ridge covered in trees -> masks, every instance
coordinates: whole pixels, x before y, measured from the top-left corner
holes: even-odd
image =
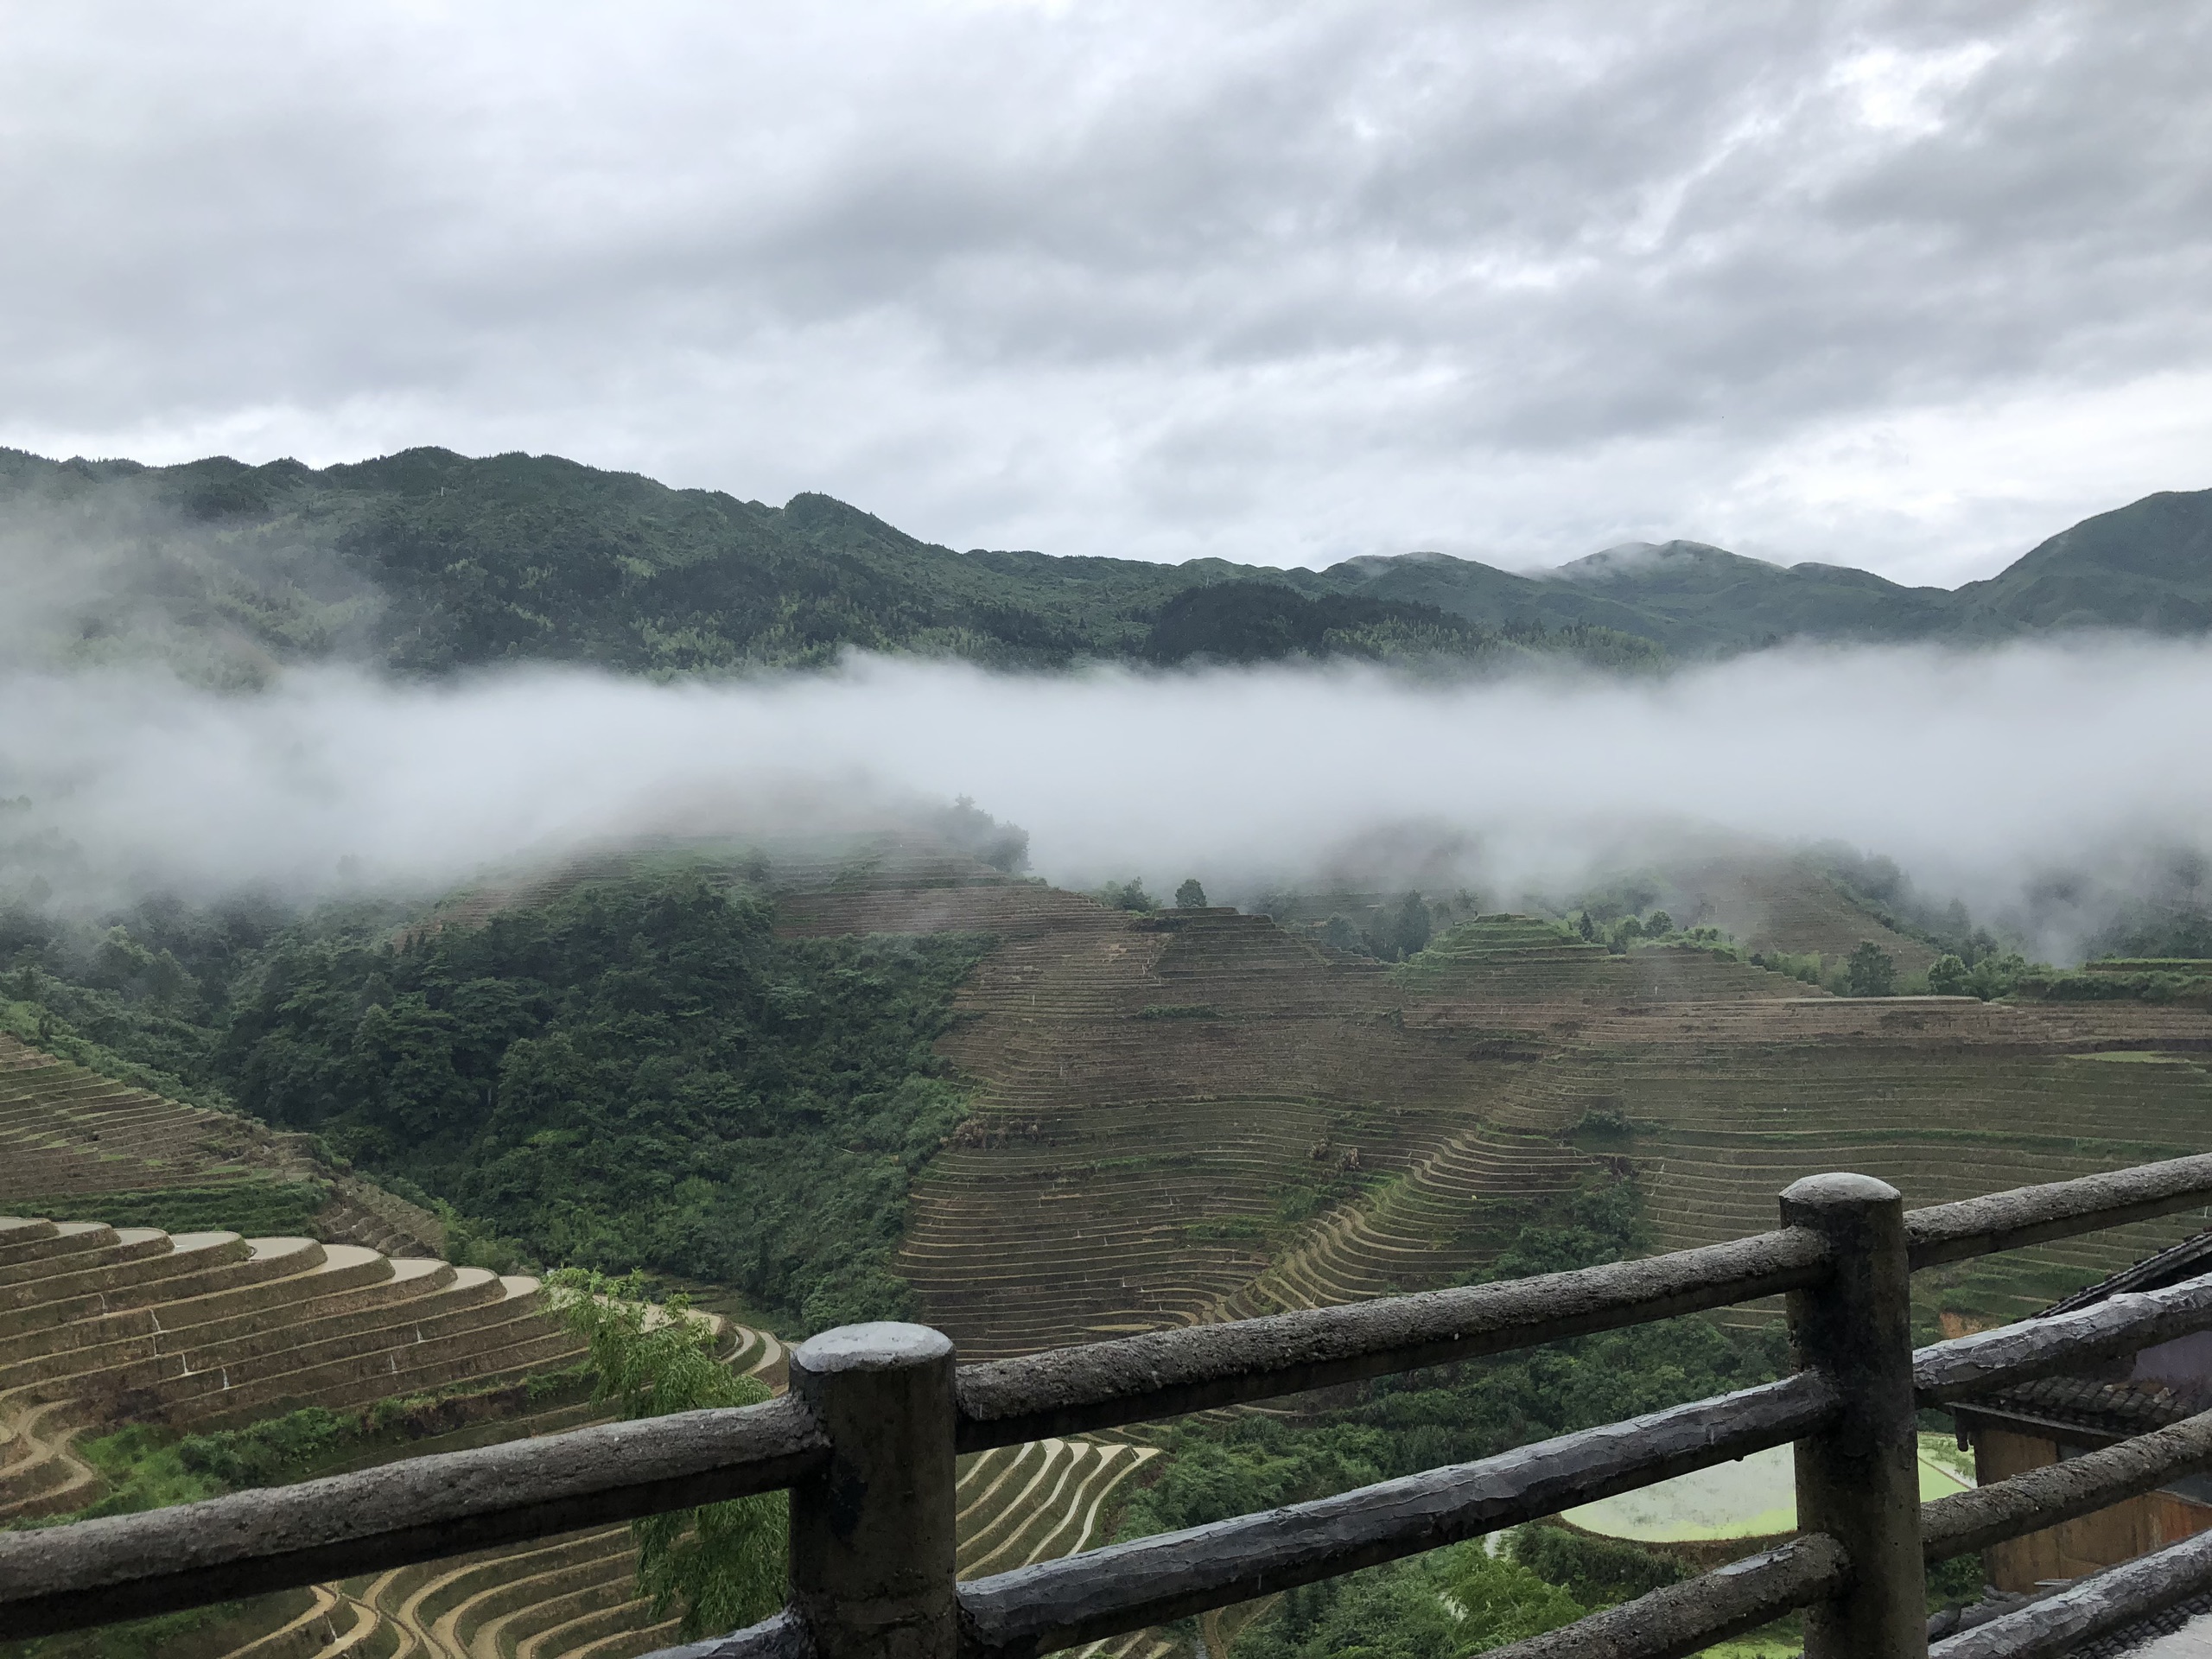
[[[2162,493],[2084,521],[2044,543],[1997,577],[1955,590],[1905,587],[1860,570],[1812,562],[1785,568],[1689,541],[1617,548],[1536,577],[1433,553],[1351,559],[1320,571],[1198,560],[1180,564],[937,546],[823,494],[801,494],[779,507],[543,456],[470,457],[429,448],[318,470],[286,460],[253,467],[222,456],[162,468],[0,451],[0,552],[32,559],[42,580],[29,587],[31,645],[62,661],[167,661],[198,680],[249,684],[282,664],[345,658],[417,676],[509,661],[575,661],[633,673],[681,674],[825,664],[849,648],[956,658],[1005,668],[1056,668],[1092,659],[1172,664],[1334,656],[1487,664],[1548,656],[1617,668],[1756,649],[1787,639],[1996,639],[2036,630],[2096,626],[2193,633],[2212,626],[2212,492]]]

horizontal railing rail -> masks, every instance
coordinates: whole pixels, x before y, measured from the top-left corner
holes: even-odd
[[[1791,1229],[1666,1255],[1497,1283],[1163,1332],[962,1367],[958,1382],[960,1450],[966,1452],[1144,1421],[1470,1359],[1815,1287],[1829,1272],[1826,1242],[1808,1230]]]
[[[1931,1646],[1930,1659],[2053,1659],[2212,1588],[2212,1533],[2205,1533],[2090,1577],[2061,1592]]]
[[[1474,1537],[1792,1441],[1829,1423],[1841,1407],[1832,1386],[1815,1372],[1802,1372],[1781,1382],[1528,1446],[1478,1463],[1438,1469],[1323,1499],[1040,1563],[962,1586],[959,1601],[976,1653],[1033,1655],[1148,1626]]]
[[[162,1510],[0,1535],[0,1631],[10,1636],[41,1634],[296,1586],[798,1484],[827,1465],[830,1446],[804,1403],[787,1395],[756,1407],[683,1413],[404,1460],[346,1475],[239,1493]]]
[[[1923,1406],[1938,1406],[2152,1346],[2205,1328],[2212,1320],[2212,1274],[2154,1292],[2115,1294],[2090,1306],[1968,1336],[1921,1350],[1913,1356],[1916,1396]]]
[[[1807,1609],[1808,1659],[1926,1653],[1921,1562],[1988,1548],[2212,1468],[2212,1414],[1923,1508],[1918,1504],[1912,1414],[2212,1327],[2212,1276],[1913,1351],[1904,1333],[1910,1272],[2190,1208],[2212,1197],[2212,1156],[2199,1156],[1916,1211],[1864,1177],[1814,1177],[1785,1193],[1779,1230],[1721,1245],[1561,1274],[1124,1338],[956,1369],[949,1341],[919,1326],[848,1326],[791,1351],[792,1392],[766,1405],[595,1427],[155,1511],[0,1535],[0,1637],[31,1637],[391,1567],[780,1487],[791,1489],[791,1606],[759,1627],[664,1654],[692,1659],[1013,1658],[1133,1630],[1471,1537],[1787,1442],[1797,1446],[1801,1535],[1790,1543],[1503,1650],[1516,1659],[1681,1655]],[[1778,1382],[1321,1500],[1118,1545],[956,1586],[952,1561],[955,1454],[1309,1391],[1778,1295],[1787,1295],[1799,1371]],[[2211,1547],[2168,1550],[1939,1644],[1949,1659],[2050,1652],[2212,1586]]]
[[[1750,1632],[1838,1594],[1850,1578],[1851,1562],[1841,1545],[1826,1534],[1815,1533],[1515,1644],[1492,1650],[1492,1659],[1673,1659]]]
[[[2016,1189],[1910,1211],[1905,1219],[1910,1265],[1914,1271],[2159,1217],[2200,1205],[2212,1191],[2212,1153],[2186,1157],[2050,1184]]]

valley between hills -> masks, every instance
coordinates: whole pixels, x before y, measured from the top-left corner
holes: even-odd
[[[842,860],[694,860],[686,876],[759,906],[779,949],[804,953],[963,941],[944,1015],[926,1044],[944,1089],[930,1141],[904,1164],[860,1134],[847,1151],[905,1189],[883,1258],[909,1313],[947,1331],[969,1358],[1463,1282],[1482,1274],[1592,1193],[1633,1192],[1649,1249],[1700,1244],[1770,1227],[1776,1192],[1802,1173],[1844,1167],[1885,1177],[1921,1205],[2212,1147],[2212,1010],[2198,985],[2165,1000],[1834,996],[1704,929],[1616,949],[1544,917],[1461,913],[1396,964],[1330,946],[1319,928],[1218,907],[1122,909],[937,848],[890,844]],[[170,1097],[58,1056],[17,1000],[1,1060],[0,1264],[0,1515],[20,1525],[570,1427],[597,1418],[583,1343],[549,1311],[540,1274],[558,1261],[406,1179],[379,1179],[372,1140],[337,1154],[333,1135]],[[637,1595],[629,1535],[616,1529],[338,1582],[188,1618],[134,1649],[129,1626],[35,1650],[266,1659],[626,1659],[675,1639],[675,1620]],[[960,1562],[972,1576],[1104,1541],[1192,1450],[1171,1433],[1142,1429],[987,1452],[963,1464]],[[2016,1318],[2191,1230],[2180,1217],[1922,1275],[1916,1323],[1955,1332]],[[620,861],[476,891],[385,934],[378,963],[463,950],[530,915],[624,902]],[[1811,874],[1775,871],[1708,886],[1777,951],[1840,955],[1850,935],[1927,953]],[[790,1297],[683,1274],[727,1365],[777,1386],[785,1347],[808,1323]],[[1728,1341],[1764,1341],[1776,1313],[1755,1306],[1721,1316]],[[1267,1626],[1260,1607],[1211,1620],[1213,1650]],[[1185,1638],[1153,1631],[1099,1651],[1156,1656]],[[1282,1422],[1324,1421],[1344,1401],[1288,1402]]]

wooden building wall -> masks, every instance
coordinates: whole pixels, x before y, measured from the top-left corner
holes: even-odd
[[[1993,1587],[2011,1591],[2031,1591],[2039,1580],[2077,1578],[2133,1558],[2212,1528],[2212,1508],[2166,1492],[2152,1492],[2050,1529],[1993,1547],[1985,1556],[1988,1577]],[[1976,1425],[1973,1434],[1978,1480],[1987,1484],[2059,1461],[2059,1445],[2052,1440],[1982,1424]]]

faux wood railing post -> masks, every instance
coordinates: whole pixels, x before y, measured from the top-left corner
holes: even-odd
[[[1927,1650],[1910,1314],[1910,1272],[1901,1195],[1885,1182],[1859,1174],[1826,1174],[1799,1180],[1780,1197],[1782,1223],[1818,1230],[1830,1241],[1835,1269],[1827,1285],[1789,1294],[1789,1318],[1793,1347],[1799,1366],[1818,1368],[1834,1380],[1843,1410],[1830,1430],[1796,1443],[1796,1484],[1799,1529],[1831,1535],[1843,1546],[1852,1567],[1847,1586],[1838,1597],[1808,1610],[1805,1659],[1925,1659]]]
[[[791,1386],[814,1411],[832,1443],[825,1472],[792,1488],[791,1513],[791,1579],[793,1606],[811,1637],[818,1659],[953,1659],[957,1647],[954,1352],[948,1337],[917,1324],[876,1323],[836,1328],[806,1341],[790,1356]]]

